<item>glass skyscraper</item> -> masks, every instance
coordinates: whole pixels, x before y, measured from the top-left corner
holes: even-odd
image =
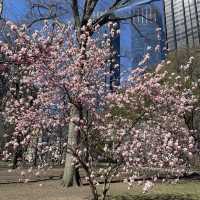
[[[184,48],[199,47],[200,43],[200,0],[164,0],[165,4],[165,16],[166,32],[167,44],[169,49],[172,50],[178,48]]]
[[[158,63],[165,58],[165,54],[164,50],[166,38],[165,37],[165,23],[164,4],[164,0],[157,0],[147,5],[139,7],[135,9],[133,15],[135,15],[131,22],[128,21],[124,23],[122,21],[121,26],[121,67],[122,81],[127,79],[128,75],[133,68],[140,66],[150,66]],[[144,63],[141,62],[146,54],[150,58]]]
[[[163,49],[165,42],[165,36],[164,31],[165,33],[163,10],[163,5],[162,1],[157,1],[155,2],[137,9],[136,12],[137,17],[134,18],[135,30],[133,31],[132,38],[132,47],[134,54],[133,58],[132,59],[132,65],[137,66],[143,59],[145,54],[149,54],[149,58],[147,63],[144,64],[151,65],[160,62],[164,57]]]

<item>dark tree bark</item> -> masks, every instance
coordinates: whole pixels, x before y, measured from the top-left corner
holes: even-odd
[[[23,148],[21,144],[21,138],[19,137],[17,137],[17,141],[18,145],[15,150],[13,161],[13,169],[16,169],[18,164],[18,161],[23,159]]]

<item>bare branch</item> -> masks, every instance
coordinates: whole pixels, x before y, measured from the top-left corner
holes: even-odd
[[[33,9],[37,9],[39,14],[39,16],[35,16],[33,21],[29,23],[27,27],[30,28],[32,25],[41,21],[49,20],[53,20],[53,24],[56,25],[60,26],[58,27],[63,27],[66,25],[58,19],[60,18],[58,17],[65,16],[63,15],[67,14],[67,9],[66,9],[63,7],[59,7],[57,3],[50,4],[44,3],[32,3],[32,1],[30,1],[31,6],[30,7],[31,11],[33,11]],[[58,12],[58,9],[62,9],[62,12]],[[46,14],[45,14],[41,12],[42,10],[45,11]]]
[[[107,13],[103,15],[94,21],[93,24],[94,26],[98,24],[98,25],[102,26],[110,21],[114,22],[126,20],[131,19],[131,20],[136,17],[140,17],[139,16],[150,21],[152,21],[152,19],[150,19],[140,14],[134,14],[129,16],[121,17],[117,17],[113,16],[108,13]]]
[[[83,16],[82,21],[82,25],[85,25],[89,19],[90,19],[93,12],[99,0],[86,0],[85,2]]]
[[[27,27],[27,28],[31,28],[29,27],[33,26],[33,24],[34,24],[41,21],[50,20],[56,19],[57,17],[55,14],[54,16],[42,17],[39,18],[32,21]]]
[[[38,4],[34,3],[31,7],[33,10],[35,7],[44,9],[49,10],[49,7],[42,4],[36,3]]]
[[[3,9],[4,4],[2,3],[4,3],[3,0],[0,0],[0,19],[2,19]]]
[[[131,0],[124,0],[126,1],[122,0],[116,0],[113,4],[109,9],[111,10],[120,6],[122,6],[129,2]]]
[[[81,22],[80,21],[80,16],[78,6],[78,1],[76,0],[71,0],[72,6],[71,4],[72,8],[73,15],[75,22],[75,27],[78,29],[80,29]]]
[[[120,16],[116,13],[119,12],[121,12],[120,11],[127,14],[125,9],[124,11],[123,8],[124,10],[127,6],[127,10],[129,5],[125,5],[129,2],[130,2],[130,10],[135,9],[138,7],[140,7],[151,3],[154,0],[142,0],[134,2],[131,5],[131,0],[125,0],[127,1],[120,0],[116,0],[116,1],[107,11],[107,12],[102,15],[93,22],[94,26],[95,25],[99,24],[98,25],[102,26],[110,21],[120,21],[135,18],[133,17],[141,16],[145,18],[145,17],[139,14],[133,14],[133,12],[129,13],[131,14],[127,16]]]

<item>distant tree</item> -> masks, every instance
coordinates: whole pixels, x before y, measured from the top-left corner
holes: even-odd
[[[196,143],[198,146],[198,150],[200,147],[200,119],[199,121],[200,112],[199,108],[200,104],[200,71],[199,67],[200,61],[199,63],[200,55],[200,51],[197,47],[197,49],[179,49],[174,52],[170,52],[167,58],[168,62],[166,66],[166,62],[158,66],[157,68],[162,74],[165,70],[168,74],[169,79],[170,77],[169,83],[171,82],[175,82],[177,78],[181,80],[182,85],[181,89],[190,95],[195,99],[195,102],[192,109],[184,115],[184,118],[187,125],[189,129],[197,131],[197,135],[196,133],[194,134]]]

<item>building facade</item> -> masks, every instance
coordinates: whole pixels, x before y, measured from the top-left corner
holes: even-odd
[[[121,47],[120,51],[121,55],[121,70],[122,80],[126,81],[127,78],[133,68],[140,66],[144,67],[153,65],[158,63],[165,58],[165,44],[166,40],[165,35],[165,23],[164,4],[164,0],[158,0],[151,3],[141,7],[136,8],[133,14],[135,16],[130,23],[130,20],[121,24]],[[149,57],[146,62],[142,62],[145,56]]]
[[[152,65],[157,63],[164,59],[164,51],[163,49],[165,45],[165,40],[164,11],[164,6],[162,1],[157,1],[155,2],[137,9],[136,12],[137,17],[135,17],[133,21],[134,23],[134,28],[131,41],[132,41],[132,47],[134,54],[132,60],[132,65],[135,66],[140,65],[141,61],[143,60],[145,55],[146,55],[150,56],[146,63],[143,64],[146,65]]]
[[[165,6],[165,21],[166,31],[167,45],[170,51],[171,50],[179,48],[186,48],[199,47],[200,43],[200,0],[164,0]]]

